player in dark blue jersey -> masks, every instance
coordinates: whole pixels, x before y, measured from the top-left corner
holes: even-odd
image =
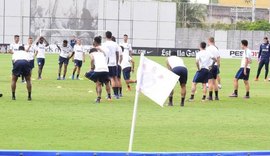
[[[270,46],[269,41],[267,37],[264,37],[264,43],[260,45],[260,48],[258,57],[259,67],[258,65],[257,75],[255,79],[255,81],[258,81],[259,80],[259,76],[261,72],[261,68],[262,69],[264,65],[265,67],[265,81],[267,81],[267,78],[269,70],[269,64],[270,50]]]

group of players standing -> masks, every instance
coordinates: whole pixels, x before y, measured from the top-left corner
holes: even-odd
[[[192,82],[191,95],[188,101],[192,102],[194,100],[196,89],[197,83],[202,83],[203,89],[203,93],[202,102],[207,100],[211,101],[215,100],[219,100],[218,91],[220,87],[218,85],[218,79],[220,79],[219,75],[220,71],[220,56],[218,48],[215,45],[215,41],[213,37],[208,38],[208,48],[207,43],[203,42],[200,43],[200,51],[196,55],[196,62],[197,72],[196,72]],[[246,95],[243,97],[247,99],[250,98],[249,91],[250,90],[249,81],[251,58],[251,52],[248,46],[248,40],[241,40],[241,47],[244,52],[242,56],[240,68],[235,76],[234,81],[234,92],[228,97],[234,97],[234,98],[238,97],[238,80],[243,79],[245,85],[246,91]],[[188,76],[188,71],[182,59],[178,57],[176,52],[172,52],[170,57],[167,58],[167,67],[180,77],[179,80],[181,88],[181,100],[180,105],[184,106],[185,99],[186,93],[186,84]],[[269,64],[269,45],[267,40],[267,45],[261,46],[259,56],[260,60],[264,55],[267,55]],[[169,97],[169,106],[173,106],[173,90]],[[259,66],[257,78],[258,78],[262,66],[261,64],[268,61],[261,61]],[[209,89],[209,95],[206,99],[207,90],[207,86]],[[215,93],[215,97],[213,99],[213,93]]]
[[[128,36],[124,34],[124,41],[121,46],[116,43],[115,38],[109,30],[106,34],[106,41],[102,44],[102,37],[98,36],[94,38],[93,47],[90,51],[91,66],[91,70],[85,74],[85,76],[96,83],[96,89],[98,96],[96,102],[99,103],[101,99],[101,88],[103,84],[106,84],[106,89],[108,94],[107,99],[111,101],[112,97],[110,91],[112,86],[114,97],[118,100],[122,95],[121,72],[123,70],[123,76],[127,85],[128,90],[131,90],[130,83],[135,83],[136,80],[130,80],[130,73],[134,71],[134,64],[131,53],[132,49],[131,45],[128,42]],[[32,88],[31,80],[32,70],[34,67],[34,60],[36,56],[38,67],[38,80],[42,80],[42,71],[45,64],[45,51],[49,44],[44,37],[38,37],[34,43],[31,37],[28,38],[28,43],[25,45],[19,43],[20,39],[18,35],[14,35],[14,42],[10,46],[9,51],[12,55],[12,62],[13,66],[12,73],[12,81],[11,85],[12,91],[12,99],[16,101],[16,95],[15,95],[17,79],[22,76],[22,82],[27,82],[28,100],[32,100],[31,94]],[[73,70],[72,77],[73,80],[79,78],[82,65],[85,60],[85,51],[80,39],[74,39],[71,40],[69,45],[67,40],[63,40],[62,46],[56,45],[59,51],[59,57],[58,61],[59,67],[57,80],[66,80],[67,67],[71,58],[75,66]],[[62,67],[64,67],[63,74],[62,74]],[[75,78],[76,70],[77,72],[76,78]]]

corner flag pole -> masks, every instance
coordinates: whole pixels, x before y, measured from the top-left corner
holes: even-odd
[[[130,135],[129,145],[128,152],[132,152],[132,148],[133,144],[134,134],[136,122],[137,111],[138,101],[139,95],[139,91],[136,91],[134,106],[133,114],[132,123]]]
[[[143,75],[142,72],[143,69],[142,68],[144,60],[144,53],[141,53],[140,57],[140,61],[139,66],[137,70],[137,77],[136,92],[135,96],[134,107],[132,121],[130,136],[128,152],[132,152],[132,148],[133,144],[134,134],[136,122],[137,112],[138,102],[140,90],[142,78]]]

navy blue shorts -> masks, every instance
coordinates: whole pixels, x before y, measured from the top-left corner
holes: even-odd
[[[35,68],[34,67],[34,60],[30,60],[30,63],[29,61],[31,69]]]
[[[68,65],[69,61],[69,58],[66,58],[59,56],[59,59],[58,64],[61,65],[63,64]]]
[[[209,72],[208,79],[217,79],[217,74],[218,76],[219,69],[217,65],[214,65],[210,71]]]
[[[123,69],[123,76],[124,80],[130,80],[131,67],[127,67]]]
[[[120,80],[121,76],[121,73],[122,69],[120,65],[118,65],[117,70],[117,76]]]
[[[186,84],[187,82],[188,76],[188,72],[186,67],[183,67],[179,66],[174,68],[173,67],[172,72],[178,75],[179,76],[180,76],[179,80],[180,84]]]
[[[116,77],[117,75],[118,69],[117,71],[117,66],[111,66],[107,67],[109,68],[109,77]]]
[[[76,58],[74,61],[74,65],[77,67],[81,68],[82,66],[82,61],[80,60],[76,60]]]
[[[236,79],[242,79],[246,81],[249,80],[250,70],[249,68],[246,68],[246,71],[247,75],[244,75],[244,68],[240,68],[235,76]]]
[[[37,62],[38,66],[42,66],[42,68],[45,64],[45,59],[43,58],[37,58]]]
[[[17,60],[13,65],[12,74],[16,76],[16,77],[20,77],[21,76],[26,77],[30,75],[32,68],[30,67],[30,63],[28,61],[24,60]]]
[[[204,68],[199,71],[197,71],[194,77],[193,82],[196,83],[207,83],[208,81],[209,70]]]
[[[98,82],[97,81],[102,83],[102,84],[106,83],[110,81],[109,78],[109,73],[107,72],[98,72],[90,71],[86,73],[85,72],[85,77],[94,82]]]

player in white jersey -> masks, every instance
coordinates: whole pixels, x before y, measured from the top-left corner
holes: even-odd
[[[209,71],[216,61],[217,61],[214,56],[210,55],[212,54],[210,53],[205,50],[206,46],[206,44],[205,42],[201,42],[200,45],[200,50],[196,55],[196,65],[198,70],[197,71],[194,77],[192,85],[191,97],[190,97],[189,101],[194,101],[194,95],[196,91],[196,87],[197,83],[202,83],[203,87],[203,94],[202,101],[205,101],[206,99],[206,95],[207,91],[206,84],[208,80]]]
[[[126,34],[124,34],[123,39],[124,42],[123,42],[119,45],[124,47],[123,53],[128,53],[132,58],[132,47],[130,43],[128,43],[128,35]]]
[[[49,46],[49,44],[44,37],[40,36],[37,43],[36,42],[36,47],[35,52],[36,50],[36,56],[38,67],[38,79],[41,80],[42,78],[42,74],[43,68],[45,64],[45,48]]]
[[[12,100],[16,100],[15,92],[16,90],[16,83],[19,76],[24,76],[27,84],[28,95],[28,99],[29,101],[32,100],[31,95],[32,86],[31,81],[31,68],[29,63],[30,57],[30,56],[25,50],[23,46],[20,46],[19,49],[19,51],[14,51],[14,52],[12,56],[13,65],[12,74],[12,80],[11,84],[12,94]]]
[[[247,99],[250,98],[250,94],[249,92],[250,88],[249,81],[250,70],[251,58],[251,51],[248,47],[248,41],[246,40],[242,40],[241,43],[241,47],[244,51],[241,61],[241,66],[236,75],[235,74],[234,85],[234,93],[229,97],[238,97],[238,81],[239,79],[243,79],[245,85],[246,91],[246,95],[243,97]]]
[[[80,73],[83,62],[85,62],[85,54],[83,46],[81,43],[81,40],[79,39],[77,39],[76,44],[74,46],[72,56],[73,56],[73,60],[71,61],[73,61],[75,66],[73,70],[72,79],[73,80],[74,80],[76,71],[77,71],[76,79],[78,80],[79,78]]]
[[[215,100],[219,100],[218,93],[218,86],[217,79],[220,66],[220,56],[218,48],[215,45],[215,39],[212,37],[211,36],[208,40],[208,47],[206,49],[210,54],[210,55],[214,56],[217,61],[212,67],[209,72],[209,78],[208,82],[209,88],[209,95],[208,100],[212,101],[213,99],[213,91],[215,91]]]
[[[118,92],[119,97],[122,97],[122,88],[121,77],[121,73],[122,69],[121,68],[121,64],[123,57],[123,51],[120,45],[118,45],[118,49],[117,51],[119,52],[119,56],[117,66],[117,74]],[[112,41],[116,42],[116,39],[113,35],[112,40]]]
[[[119,57],[118,44],[112,41],[112,33],[109,31],[107,31],[106,34],[106,43],[105,41],[104,46],[108,49],[108,53],[107,55],[108,61],[109,75],[111,84],[114,94],[117,100],[118,98],[119,100],[119,85],[117,75],[118,69],[118,63]]]
[[[19,46],[21,46],[23,45],[19,43],[20,39],[20,36],[18,35],[14,35],[14,42],[10,44],[9,51],[8,49],[9,53],[13,54],[14,52],[19,51]],[[21,76],[22,82],[25,82],[24,78],[25,77]]]
[[[188,77],[188,71],[182,59],[183,58],[177,57],[177,53],[176,51],[172,51],[171,54],[171,56],[167,58],[166,65],[167,63],[167,68],[179,76],[180,76],[179,80],[181,88],[181,99],[180,106],[184,107],[184,103],[186,94],[186,85]],[[173,106],[173,97],[174,91],[173,89],[169,97],[169,106]]]
[[[33,45],[33,40],[31,36],[30,38],[29,36],[27,45],[24,46],[26,52],[28,52],[30,57],[30,62],[29,60],[30,64],[31,69],[35,68],[34,67],[34,63],[35,53],[35,45]]]
[[[64,68],[62,80],[65,80],[66,72],[67,72],[67,68],[69,61],[69,60],[72,56],[72,51],[73,53],[72,47],[68,45],[68,41],[66,40],[64,40],[62,46],[57,46],[60,52],[59,54],[59,58],[58,62],[59,66],[58,72],[58,76],[57,80],[61,80],[61,73],[63,64],[64,64]]]
[[[101,52],[99,52],[96,48],[92,48],[90,51],[90,58],[91,66],[90,71],[85,74],[86,77],[96,83],[96,90],[97,96],[96,103],[100,103],[101,99],[102,88],[103,84],[108,84],[109,82],[109,71],[105,54]]]
[[[101,46],[102,41],[102,37],[100,36],[98,36],[94,38],[93,45],[94,48],[98,50],[97,51],[104,54],[106,61],[106,63],[108,63],[108,59],[107,56],[109,52],[109,51],[105,46]],[[106,87],[107,96],[107,100],[109,100],[110,102],[111,98],[111,90],[110,85],[109,83],[105,83]]]
[[[123,54],[123,58],[121,64],[121,68],[123,73],[123,77],[125,81],[127,86],[127,90],[130,91],[131,91],[130,83],[131,85],[131,83],[135,83],[138,81],[134,80],[131,80],[130,77],[131,77],[130,74],[132,72],[134,72],[134,64],[135,64],[132,58],[129,54],[129,53],[124,52]],[[123,50],[125,48],[121,46]]]

